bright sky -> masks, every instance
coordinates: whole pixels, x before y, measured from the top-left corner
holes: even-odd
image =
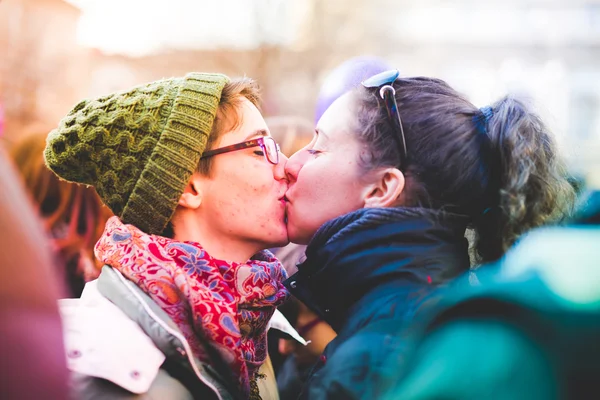
[[[312,2],[305,0],[65,0],[83,9],[77,37],[82,45],[98,48],[108,53],[121,53],[131,55],[142,55],[166,48],[253,48],[262,42],[286,45],[294,41],[304,21],[311,17],[307,13]],[[497,0],[472,6],[468,0],[438,0],[440,4],[433,0],[420,4],[416,1],[405,10],[394,6],[395,0],[389,0],[390,11],[382,16],[378,7],[363,10],[368,18],[375,18],[388,25],[390,34],[402,38],[410,37],[423,43],[454,42],[480,43],[484,44],[529,41],[556,45],[574,40],[581,42],[600,37],[600,7],[585,7],[575,4],[584,0],[528,0],[528,8],[515,4],[503,4],[512,0]],[[594,4],[600,4],[600,0],[585,0]],[[331,3],[338,4],[340,0]]]
[[[78,39],[82,45],[98,48],[108,53],[119,53],[131,55],[142,55],[165,48],[210,48],[223,47],[252,48],[262,41],[273,43],[285,43],[292,40],[297,25],[289,23],[293,14],[287,0],[66,0],[82,9],[82,16],[79,22]]]

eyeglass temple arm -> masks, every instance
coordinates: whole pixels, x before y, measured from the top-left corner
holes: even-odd
[[[395,97],[395,89],[390,85],[384,85],[380,90],[380,95],[382,99],[386,102],[388,116],[396,128],[396,131],[400,133],[400,138],[398,135],[394,135],[394,139],[395,138],[402,153],[402,161],[403,163],[407,156],[407,151],[405,137],[401,120],[397,104]]]
[[[240,150],[252,147],[259,146],[265,146],[260,139],[255,139],[253,140],[236,144],[217,149],[207,151],[203,154],[201,158],[205,158],[220,154],[221,154],[237,150]]]

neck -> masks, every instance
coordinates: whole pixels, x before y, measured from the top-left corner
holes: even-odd
[[[174,235],[173,239],[179,241],[189,241],[199,243],[205,251],[214,258],[230,262],[245,263],[254,255],[264,248],[259,245],[260,244],[247,242],[228,235],[222,232],[218,232],[203,224],[199,223],[202,219],[194,215],[185,215],[192,211],[186,210],[176,213],[173,219],[174,231]]]

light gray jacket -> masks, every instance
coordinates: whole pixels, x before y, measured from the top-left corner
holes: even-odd
[[[80,299],[65,299],[59,301],[64,330],[68,366],[72,374],[72,397],[78,400],[107,399],[164,399],[175,400],[210,399],[227,400],[239,398],[239,394],[231,391],[232,387],[211,365],[206,365],[193,356],[189,345],[182,333],[165,312],[140,289],[111,267],[105,266],[98,279],[87,284]]]

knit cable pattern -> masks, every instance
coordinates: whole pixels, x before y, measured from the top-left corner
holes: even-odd
[[[73,109],[48,136],[46,149],[44,154],[47,166],[62,179],[94,187],[105,204],[126,223],[131,224],[150,234],[160,234],[168,223],[177,207],[177,203],[198,163],[211,131],[223,87],[229,80],[225,75],[215,74],[191,73],[182,78],[174,78],[161,80],[93,100],[85,100],[76,105]]]

